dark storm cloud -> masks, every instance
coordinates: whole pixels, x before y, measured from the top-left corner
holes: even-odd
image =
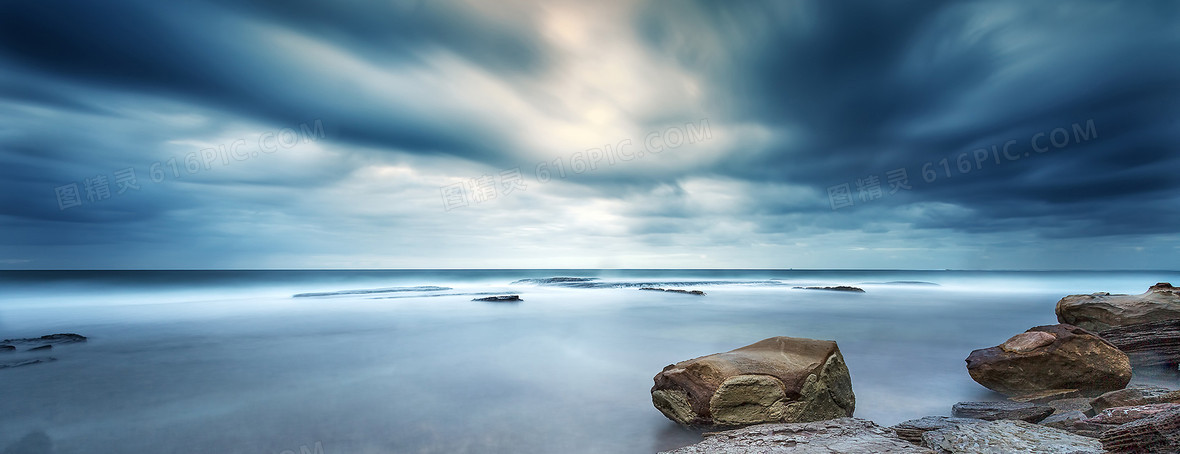
[[[1180,161],[1174,147],[1180,137],[1180,28],[1180,5],[1170,1],[1113,5],[1099,2],[916,2],[812,2],[757,6],[701,2],[690,8],[679,2],[654,4],[637,21],[653,48],[676,54],[683,66],[708,76],[728,114],[792,133],[791,139],[762,150],[746,150],[725,161],[727,174],[755,180],[800,182],[821,190],[876,174],[884,183],[887,171],[906,167],[916,187],[911,193],[870,203],[946,202],[967,208],[966,216],[931,220],[931,225],[967,231],[1036,229],[1054,237],[1174,232],[1180,208],[1176,202],[1180,181],[1173,170]],[[1025,159],[974,166],[971,173],[923,185],[920,173],[923,164],[949,158],[952,168],[959,154],[1016,140],[1027,152],[1035,135],[1092,121],[1099,136]]]
[[[1066,239],[1077,245],[1100,236],[1121,248],[1180,228],[1180,152],[1180,5],[1174,2],[862,1],[481,3],[418,1],[119,0],[107,2],[44,0],[0,3],[0,261],[32,258],[37,266],[322,266],[318,257],[291,265],[284,258],[334,254],[342,266],[379,266],[381,255],[456,257],[438,266],[502,266],[468,259],[500,246],[532,251],[576,237],[562,257],[596,257],[605,242],[638,257],[719,246],[812,244],[813,252],[842,247],[845,234],[900,249],[986,237],[1002,250],[1027,248],[1026,238]],[[328,136],[314,150],[258,159],[149,184],[148,165],[236,138],[256,142],[260,133],[321,120]],[[645,134],[705,119],[714,130],[707,142],[541,183],[531,177],[537,162],[569,161],[570,153],[631,138],[638,150]],[[438,186],[521,166],[529,190],[442,219]],[[136,167],[143,190],[75,209],[60,210],[54,187],[129,167]],[[886,187],[887,171],[906,168],[913,189],[832,211],[827,188],[876,175]],[[973,151],[1012,142],[1016,160],[993,154],[978,162]],[[742,251],[718,266],[754,266]],[[1037,152],[1060,129],[1069,143]],[[760,264],[783,265],[777,251],[762,252]],[[970,173],[957,170],[962,152],[973,163]],[[937,181],[922,181],[926,164],[935,166]],[[352,262],[348,254],[372,254],[374,261]],[[528,262],[565,267],[550,257]],[[942,158],[955,176],[943,177]]]
[[[261,39],[259,21],[272,21],[275,28],[327,37],[357,49],[356,53],[391,63],[417,58],[415,51],[436,47],[449,50],[496,70],[536,69],[543,63],[540,51],[528,38],[506,25],[482,22],[460,10],[420,5],[382,7],[362,2],[226,2],[222,6],[191,2],[157,2],[123,1],[100,3],[50,0],[42,2],[7,2],[0,10],[0,56],[42,73],[71,80],[81,84],[150,95],[168,96],[280,124],[294,124],[319,118],[332,127],[336,140],[427,153],[444,153],[480,160],[497,159],[496,131],[456,119],[453,124],[441,125],[408,114],[403,106],[378,104],[368,94],[351,88],[346,81],[333,77],[330,68],[300,66]],[[74,102],[27,91],[24,95],[60,105]]]

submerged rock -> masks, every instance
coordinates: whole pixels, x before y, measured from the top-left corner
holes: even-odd
[[[1,342],[6,345],[17,344],[36,344],[40,345],[53,344],[66,344],[83,342],[87,341],[87,337],[72,333],[61,333],[57,334],[46,335],[36,338],[28,338],[6,339]]]
[[[828,287],[821,286],[799,287],[792,287],[795,289],[818,290],[835,291],[852,292],[863,293],[866,291],[858,287],[848,286],[826,286]]]
[[[56,361],[56,358],[48,357],[39,357],[37,358],[31,358],[4,362],[0,362],[0,369],[12,368]]]
[[[894,426],[890,427],[898,437],[909,442],[920,445],[923,443],[923,434],[930,431],[956,427],[957,425],[984,422],[984,420],[971,418],[965,418],[942,416],[926,416],[926,417],[905,421]]]
[[[1101,443],[1108,452],[1115,453],[1175,453],[1180,452],[1180,408],[1175,408],[1154,415],[1118,426],[1103,433]]]
[[[1024,333],[1014,336],[999,346],[972,351],[966,360],[969,373],[976,382],[988,388],[1009,396],[1018,396],[1050,390],[1075,389],[1085,395],[1092,396],[1125,387],[1131,379],[1131,367],[1127,355],[1105,340],[1081,328],[1065,324],[1034,327]]]
[[[537,278],[523,279],[511,282],[511,285],[533,284],[534,285],[554,285],[573,284],[593,282],[598,280],[598,278],[574,277],[551,277],[549,278]]]
[[[0,345],[0,352],[8,352],[15,351],[17,347],[10,345]]]
[[[836,343],[832,341],[785,337],[773,337],[729,352],[710,355],[670,365],[654,377],[654,385],[651,391],[653,403],[666,417],[682,425],[704,427],[725,427],[777,422],[809,422],[853,415],[855,401],[849,372]]]
[[[962,424],[955,427],[927,432],[923,437],[926,444],[936,452],[942,454],[998,454],[1002,453],[1043,454],[1100,454],[1104,452],[1101,443],[1095,439],[1081,436],[1053,428],[1017,420],[1004,420],[973,424]]]
[[[49,350],[53,348],[53,345],[41,345],[43,346],[34,347],[27,350],[28,351],[38,351]]]
[[[703,296],[705,295],[705,292],[698,290],[690,290],[692,291],[681,289],[655,288],[654,287],[643,287],[638,290],[651,291],[658,291],[676,293],[689,294]]]
[[[722,432],[708,434],[705,440],[697,444],[670,451],[664,454],[860,454],[864,453],[885,454],[932,454],[930,450],[910,443],[896,437],[892,432],[866,420],[848,417],[817,422],[766,424]]]
[[[27,434],[19,440],[5,448],[2,454],[51,454],[54,452],[52,440],[42,430],[36,430]]]
[[[1021,420],[1034,423],[1043,420],[1054,413],[1055,409],[1051,406],[1017,402],[1003,401],[993,401],[991,402],[964,402],[956,403],[952,408],[952,413],[955,417],[980,419],[989,421],[1000,420]]]
[[[1091,331],[1097,332],[1123,326],[1167,320],[1180,319],[1180,290],[1167,283],[1159,283],[1150,287],[1147,292],[1139,295],[1112,294],[1103,292],[1086,295],[1070,295],[1063,298],[1056,304],[1056,312],[1059,322],[1078,326]]]
[[[519,295],[501,295],[499,296],[493,296],[476,298],[471,301],[497,302],[519,302],[523,301]]]
[[[1101,331],[1097,334],[1105,339],[1127,354],[1134,367],[1153,367],[1157,366],[1174,367],[1180,364],[1180,319],[1158,321],[1121,326]]]

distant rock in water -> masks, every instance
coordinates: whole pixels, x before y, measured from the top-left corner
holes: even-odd
[[[47,335],[36,338],[28,338],[6,339],[1,342],[4,344],[10,346],[13,344],[36,344],[40,346],[51,344],[65,344],[87,342],[87,337],[72,333],[60,333],[56,334]]]
[[[5,448],[2,454],[52,454],[54,450],[52,441],[43,431],[37,430],[27,434],[19,440]]]
[[[377,294],[405,292],[423,292],[453,290],[449,287],[431,286],[414,286],[412,287],[395,287],[372,289],[340,290],[342,291],[302,293],[293,295],[294,298],[307,297],[321,297],[336,296]]]
[[[493,296],[476,298],[471,301],[496,302],[519,302],[523,301],[519,295],[501,295],[499,296]]]
[[[0,369],[12,368],[55,361],[56,361],[56,358],[48,357],[42,357],[38,358],[31,358],[27,359],[3,362],[0,362]]]
[[[924,281],[898,280],[900,281],[874,282],[866,282],[860,283],[866,285],[912,285],[935,286],[940,286],[940,284]]]
[[[698,295],[703,296],[707,293],[699,290],[670,289],[665,288],[647,287],[643,287],[638,290],[651,291],[658,291],[676,293]]]
[[[18,346],[27,351],[44,351],[52,349],[54,345],[69,344],[86,342],[87,338],[78,334],[68,333],[59,333],[33,338],[27,338],[5,339],[0,347],[0,351],[7,352],[17,351]],[[8,361],[0,362],[0,369],[12,368],[55,361],[57,359],[50,357],[38,357],[30,358],[25,358]]]
[[[1149,288],[1147,292],[1138,295],[1112,294],[1103,292],[1086,295],[1070,295],[1063,298],[1056,304],[1056,313],[1059,322],[1074,325],[1091,331],[1098,332],[1123,326],[1168,320],[1180,319],[1180,290],[1167,283],[1158,283]]]
[[[549,278],[523,279],[512,282],[510,285],[520,285],[524,284],[543,285],[555,285],[581,283],[592,282],[598,280],[598,278],[574,277],[551,277]]]
[[[825,287],[817,286],[803,287],[797,286],[793,289],[819,290],[863,293],[866,291],[858,287],[848,286],[829,286]]]

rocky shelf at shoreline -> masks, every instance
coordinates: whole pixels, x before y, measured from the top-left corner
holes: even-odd
[[[651,393],[654,406],[672,421],[688,427],[722,430],[705,434],[705,441],[666,452],[670,454],[788,453],[792,454],[893,453],[977,454],[1006,453],[1060,454],[1117,453],[1180,453],[1180,390],[1129,384],[1134,370],[1159,372],[1176,377],[1180,354],[1180,290],[1161,282],[1140,295],[1072,295],[1062,298],[1055,309],[1060,324],[1034,327],[994,347],[975,350],[966,359],[969,376],[979,384],[1009,397],[1007,401],[955,403],[950,409],[953,416],[927,416],[884,428],[868,420],[852,418],[855,404],[849,373],[835,342],[778,336],[741,348],[672,364],[656,375]],[[794,288],[864,292],[852,286]]]

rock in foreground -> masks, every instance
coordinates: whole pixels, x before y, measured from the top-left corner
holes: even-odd
[[[1131,366],[1127,355],[1113,345],[1094,334],[1073,325],[1060,324],[1036,327],[1012,337],[999,346],[973,351],[966,360],[969,373],[975,381],[988,388],[1009,396],[1017,396],[1057,389],[1073,389],[1090,396],[1124,388],[1131,379]]]
[[[1114,295],[1104,292],[1087,295],[1070,295],[1063,298],[1056,304],[1056,312],[1059,322],[1077,326],[1096,332],[1122,326],[1176,319],[1180,319],[1180,290],[1167,283],[1159,283],[1150,287],[1147,292],[1139,295]]]
[[[930,431],[956,427],[957,425],[984,422],[983,420],[970,418],[964,418],[941,416],[926,416],[926,417],[905,421],[894,426],[890,427],[898,437],[909,442],[920,445],[923,443],[923,434]]]
[[[1162,403],[1180,403],[1180,391],[1155,386],[1141,385],[1133,385],[1124,389],[1105,393],[1092,400],[1090,404],[1094,411],[1099,412],[1109,408],[1135,406]]]
[[[654,377],[654,385],[651,391],[653,403],[666,417],[683,425],[701,427],[730,427],[775,422],[809,422],[851,416],[854,410],[855,401],[849,372],[836,343],[832,341],[785,337],[773,337],[729,352],[710,355],[670,365]]]
[[[666,454],[860,454],[864,453],[887,454],[932,454],[931,450],[914,445],[895,437],[891,432],[869,421],[855,418],[840,418],[831,420],[805,423],[767,424],[712,434],[698,444],[670,451]]]
[[[1153,416],[1127,423],[1107,431],[1101,436],[1101,442],[1105,449],[1113,453],[1180,453],[1180,408],[1159,413]]]
[[[1029,423],[1024,421],[1005,420],[973,424],[962,424],[955,427],[927,432],[923,437],[927,445],[939,454],[998,454],[1002,453],[1043,454],[1100,454],[1104,452],[1102,445],[1098,440],[1073,434],[1049,427]]]
[[[952,408],[952,413],[955,417],[980,419],[989,421],[1002,420],[1021,420],[1033,423],[1043,420],[1054,413],[1055,409],[1051,406],[1017,402],[1001,401],[991,402],[962,402],[955,404]]]

